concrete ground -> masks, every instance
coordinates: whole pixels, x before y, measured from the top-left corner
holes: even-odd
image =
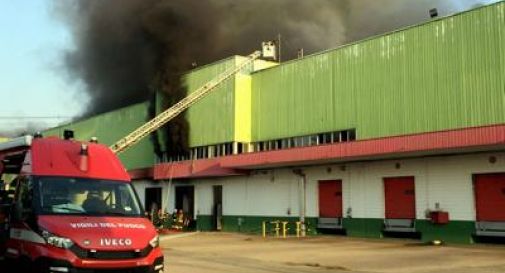
[[[167,273],[215,273],[237,272],[241,273],[290,272],[393,272],[408,273],[412,272],[463,273],[476,273],[505,272],[505,245],[440,246],[429,246],[420,244],[416,241],[387,239],[379,240],[358,239],[340,236],[330,236],[310,237],[302,239],[291,238],[285,239],[264,239],[259,236],[223,233],[192,233],[187,234],[169,235],[162,238],[162,245],[165,254]]]

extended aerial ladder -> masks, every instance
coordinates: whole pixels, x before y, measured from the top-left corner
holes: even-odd
[[[248,65],[263,55],[260,51],[256,51],[248,56],[246,60],[241,63],[237,66],[229,69],[218,76],[214,79],[200,87],[195,91],[191,93],[186,97],[169,108],[135,130],[109,147],[116,154],[120,153],[139,142],[143,138],[159,128],[177,116],[182,112],[206,96],[234,75],[239,72]]]

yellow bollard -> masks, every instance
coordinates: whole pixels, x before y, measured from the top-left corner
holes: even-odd
[[[262,224],[262,234],[263,238],[266,238],[266,221],[263,221]]]
[[[301,228],[301,222],[297,221],[296,224],[296,235],[299,239],[300,236]]]
[[[280,235],[280,221],[274,221],[270,222],[270,223],[275,225],[275,229],[274,227],[276,237],[279,237]]]
[[[287,224],[290,222],[284,221],[282,223],[282,228],[283,238],[286,238],[287,236],[287,229],[288,231]]]

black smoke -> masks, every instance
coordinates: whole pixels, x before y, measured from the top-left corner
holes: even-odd
[[[57,12],[70,27],[76,48],[63,53],[63,60],[71,79],[82,81],[90,100],[83,118],[149,99],[154,91],[162,91],[166,96],[166,107],[184,96],[186,92],[179,76],[192,68],[192,64],[202,65],[235,54],[247,54],[259,48],[261,41],[276,39],[278,33],[282,35],[283,59],[294,58],[298,49],[303,48],[307,54],[430,19],[427,11],[436,6],[442,15],[468,8],[481,2],[473,0],[436,1],[374,0],[83,0],[55,1],[54,5]],[[187,124],[182,117],[171,123],[169,130],[173,141],[172,150],[187,144]]]
[[[397,0],[316,0],[304,1],[294,0],[106,0],[54,1],[57,11],[71,28],[75,47],[64,54],[64,62],[72,78],[84,82],[90,101],[85,116],[99,113],[149,99],[149,88],[154,86],[168,92],[167,82],[190,69],[192,63],[203,64],[235,54],[247,54],[258,48],[261,41],[275,39],[280,32],[284,40],[284,58],[295,57],[297,48],[304,48],[307,53],[337,46],[341,44],[423,21],[428,19],[428,9],[437,6],[442,14],[454,12],[483,2],[474,0],[411,1]]]

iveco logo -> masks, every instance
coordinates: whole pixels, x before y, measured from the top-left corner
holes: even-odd
[[[107,238],[104,238],[100,239],[100,245],[103,246],[131,246],[132,244],[132,240],[127,238],[125,239],[121,238],[119,239],[113,238],[109,239]]]

